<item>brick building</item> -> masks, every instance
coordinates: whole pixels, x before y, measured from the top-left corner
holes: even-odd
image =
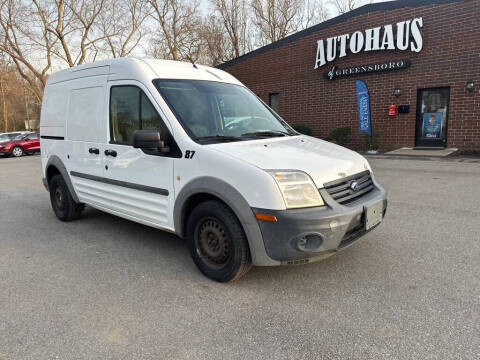
[[[292,125],[308,125],[313,131],[313,136],[324,138],[335,128],[349,126],[352,130],[352,139],[348,146],[358,150],[365,149],[365,134],[359,134],[356,80],[362,80],[368,87],[370,95],[371,127],[378,135],[381,151],[404,147],[454,147],[465,153],[480,152],[480,0],[398,0],[389,2],[370,4],[319,24],[220,65],[219,68],[231,73],[258,95]]]

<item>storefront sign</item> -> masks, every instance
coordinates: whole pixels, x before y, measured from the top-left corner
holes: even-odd
[[[423,40],[421,32],[423,25],[423,19],[420,17],[412,20],[397,22],[395,29],[395,34],[393,25],[386,25],[355,32],[351,34],[345,34],[328,38],[325,43],[323,39],[317,41],[317,50],[314,68],[316,69],[326,64],[335,60],[338,54],[339,58],[345,57],[349,52],[356,54],[362,52],[389,50],[395,50],[404,51],[409,50],[413,52],[421,52],[423,45]]]
[[[422,134],[423,138],[434,139],[438,139],[441,137],[442,129],[442,113],[425,113],[423,117],[423,132]]]
[[[411,66],[411,62],[408,60],[399,60],[395,61],[389,61],[381,63],[366,65],[362,65],[346,68],[338,68],[334,65],[331,70],[324,73],[323,76],[328,79],[331,80],[341,77],[364,74],[366,73],[386,71],[403,69],[407,68]]]
[[[367,85],[361,80],[356,80],[356,86],[357,100],[358,110],[359,132],[362,133],[366,133],[371,135],[371,127],[370,104],[369,93]]]

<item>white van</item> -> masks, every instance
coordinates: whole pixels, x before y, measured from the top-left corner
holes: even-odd
[[[50,192],[51,203],[56,216],[63,221],[79,218],[85,204],[112,214],[176,234],[186,239],[192,258],[202,273],[217,281],[226,282],[241,277],[253,265],[303,264],[324,258],[346,247],[380,223],[385,215],[387,205],[386,192],[375,180],[368,162],[359,154],[328,142],[299,134],[235,78],[219,69],[182,62],[121,58],[88,64],[55,73],[47,81],[41,114],[41,153],[44,185]]]

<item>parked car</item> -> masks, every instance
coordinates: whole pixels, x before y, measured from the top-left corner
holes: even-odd
[[[40,151],[40,135],[36,133],[31,133],[26,135],[19,135],[12,140],[6,142],[0,143],[0,154],[8,156],[20,157],[26,154],[32,154]]]
[[[265,266],[307,263],[327,257],[345,248],[379,225],[386,213],[387,203],[386,191],[378,184],[366,159],[356,152],[319,139],[299,134],[254,94],[230,74],[215,68],[181,62],[119,58],[75,67],[50,75],[45,88],[40,123],[43,181],[50,194],[51,205],[58,220],[67,221],[79,218],[85,204],[121,217],[177,234],[186,239],[191,256],[202,273],[216,281],[227,282],[243,276],[253,265]]]
[[[14,132],[0,133],[0,143],[10,141],[21,135],[24,135],[32,133],[31,131],[16,131],[18,132]]]

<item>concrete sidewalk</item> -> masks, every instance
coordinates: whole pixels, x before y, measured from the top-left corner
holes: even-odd
[[[435,149],[429,149],[407,148],[406,147],[398,149],[385,153],[387,155],[415,156],[422,157],[445,157],[450,155],[454,153],[459,149],[455,148]]]

